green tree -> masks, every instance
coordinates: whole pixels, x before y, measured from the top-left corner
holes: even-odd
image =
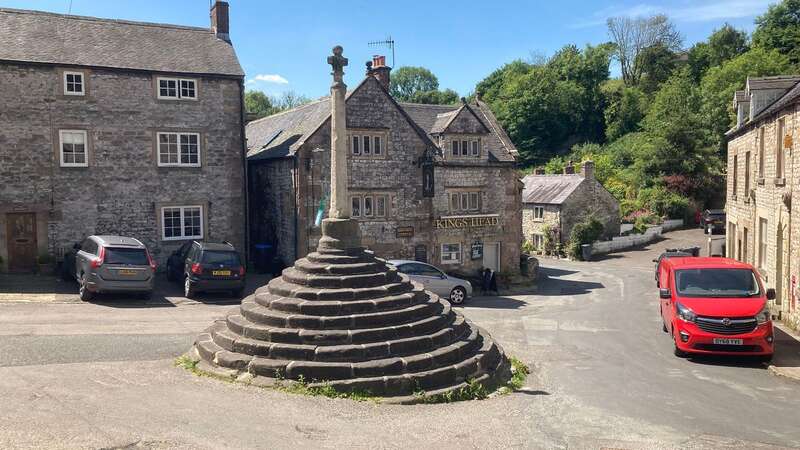
[[[605,136],[607,141],[613,141],[628,133],[640,130],[640,123],[647,112],[647,96],[636,87],[626,87],[622,80],[616,79],[603,83],[601,90],[604,97],[605,108],[603,112],[605,124]]]
[[[451,89],[444,89],[446,90],[420,91],[414,93],[409,101],[412,103],[433,104],[453,104],[458,103],[459,99],[458,93]]]
[[[643,92],[650,94],[658,90],[659,86],[671,76],[678,66],[678,54],[660,43],[642,50],[637,57],[638,59],[637,64],[640,68],[641,72],[641,76],[638,86]]]
[[[429,70],[422,67],[405,66],[399,68],[394,71],[390,79],[390,91],[394,98],[400,101],[412,101],[414,95],[420,92],[436,91],[439,87],[439,83],[437,77]]]
[[[688,63],[693,79],[699,82],[702,77],[710,67],[717,66],[746,52],[749,50],[747,33],[736,29],[727,23],[720,28],[714,31],[710,36],[707,42],[701,42],[694,45],[690,50],[688,54]]]
[[[634,18],[628,17],[612,17],[607,20],[608,33],[615,46],[615,57],[619,61],[623,79],[627,85],[632,86],[638,85],[644,72],[643,61],[640,54],[648,49],[658,46],[671,51],[677,51],[681,48],[682,38],[672,22],[664,15],[653,15],[655,16]]]
[[[261,118],[272,114],[274,109],[271,99],[264,92],[255,90],[249,90],[245,92],[245,109],[247,113],[252,115],[256,118]]]
[[[788,58],[775,50],[768,50],[760,48],[753,49],[726,62],[719,66],[710,68],[700,82],[700,90],[702,98],[702,114],[705,119],[702,125],[710,134],[711,141],[720,151],[724,151],[724,133],[735,124],[735,117],[732,107],[732,102],[734,91],[743,89],[748,76],[752,77],[784,74],[791,71],[791,64]]]
[[[769,50],[773,49],[787,56],[794,65],[800,63],[800,0],[784,0],[779,3],[771,5],[765,14],[758,17],[755,21],[757,25],[752,37],[753,45]]]

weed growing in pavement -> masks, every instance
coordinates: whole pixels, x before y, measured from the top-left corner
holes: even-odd
[[[357,401],[371,401],[380,403],[382,398],[366,390],[359,390],[348,392],[339,391],[326,381],[310,383],[302,375],[296,380],[287,380],[281,371],[275,370],[275,383],[271,386],[255,386],[295,394],[346,399]],[[417,382],[413,391],[413,396],[419,398],[420,402],[429,404],[442,403],[470,400],[479,400],[487,398],[492,392],[483,384],[475,379],[470,379],[461,388],[440,394],[428,395]],[[523,387],[530,370],[526,365],[514,357],[510,358],[512,378],[494,392],[501,395],[510,393]],[[182,355],[175,360],[175,366],[183,368],[198,376],[204,376],[230,382],[237,381],[235,376],[227,377],[206,372],[198,368],[199,361],[187,355]]]

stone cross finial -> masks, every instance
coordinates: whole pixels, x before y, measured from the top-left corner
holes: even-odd
[[[343,51],[342,47],[337,45],[333,49],[333,55],[327,58],[327,62],[331,65],[333,70],[332,74],[334,79],[334,84],[343,82],[343,68],[348,65],[348,59],[342,56]]]
[[[327,58],[328,63],[332,66],[333,83],[331,87],[331,196],[329,218],[338,219],[349,219],[351,212],[351,206],[348,200],[347,185],[348,180],[347,165],[346,103],[346,86],[343,80],[343,68],[348,62],[347,58],[342,56],[343,48],[337,45],[333,49],[333,55]]]

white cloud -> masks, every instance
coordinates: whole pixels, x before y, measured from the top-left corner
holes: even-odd
[[[774,0],[707,0],[705,1],[685,1],[677,5],[668,6],[642,3],[626,7],[608,7],[597,11],[587,18],[572,24],[572,28],[584,28],[605,25],[607,18],[619,16],[636,17],[650,16],[656,14],[665,14],[677,22],[700,22],[751,17],[762,14]]]
[[[248,84],[253,84],[257,82],[262,82],[276,84],[289,84],[288,80],[280,75],[276,74],[258,74],[245,82]]]

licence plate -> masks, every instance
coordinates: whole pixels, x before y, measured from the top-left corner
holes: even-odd
[[[714,344],[729,345],[743,345],[743,341],[742,339],[720,338],[714,338],[713,341]]]
[[[117,272],[121,275],[136,275],[137,272],[135,270],[125,269],[121,269]]]
[[[229,270],[213,270],[212,273],[213,276],[229,276],[231,275],[231,271]]]

